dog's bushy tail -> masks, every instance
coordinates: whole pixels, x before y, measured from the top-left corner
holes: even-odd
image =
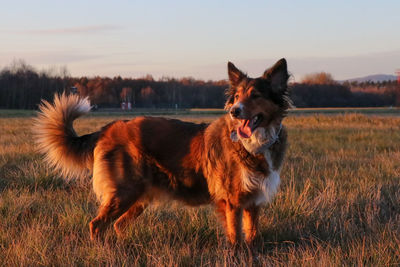
[[[38,150],[44,154],[45,160],[49,165],[59,172],[66,178],[79,177],[87,171],[87,169],[92,169],[93,163],[93,151],[99,136],[99,132],[81,136],[77,135],[73,127],[73,121],[77,118],[89,112],[91,108],[88,98],[82,98],[76,95],[67,95],[64,93],[60,95],[56,93],[53,104],[43,100],[39,107],[40,110],[36,119],[33,131]]]

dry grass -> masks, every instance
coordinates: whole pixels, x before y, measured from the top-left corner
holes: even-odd
[[[287,118],[285,123],[289,129],[290,146],[282,174],[281,190],[272,204],[265,207],[261,220],[261,234],[258,240],[258,258],[254,259],[245,252],[233,252],[226,246],[224,236],[211,207],[185,208],[178,204],[150,208],[134,223],[130,226],[125,239],[117,239],[112,230],[108,229],[104,243],[89,241],[88,222],[95,216],[97,204],[91,190],[90,179],[68,183],[48,170],[35,152],[30,132],[31,118],[0,118],[0,265],[23,266],[96,266],[100,265],[179,266],[243,266],[251,263],[255,265],[294,266],[338,266],[342,265],[395,266],[400,265],[400,118],[386,117],[370,117],[353,114],[353,115],[292,117]],[[116,118],[108,117],[87,117],[79,120],[76,124],[79,133],[83,134],[94,130]],[[199,118],[191,119],[185,116],[185,120],[207,121],[211,118]]]

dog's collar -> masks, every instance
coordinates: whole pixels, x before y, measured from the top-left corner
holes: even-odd
[[[279,141],[279,136],[283,127],[282,123],[281,123],[278,130],[274,135],[274,136],[271,137],[271,140],[270,140],[265,144],[261,146],[260,150],[263,150],[268,149],[277,142]]]

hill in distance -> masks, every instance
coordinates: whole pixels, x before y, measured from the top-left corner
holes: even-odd
[[[347,81],[351,82],[355,81],[360,82],[368,82],[366,81],[377,82],[388,81],[397,80],[397,76],[393,75],[383,74],[373,74],[375,75],[370,75],[363,77],[355,78],[344,80],[341,82]]]

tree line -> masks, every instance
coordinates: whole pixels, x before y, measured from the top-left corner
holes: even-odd
[[[60,93],[64,91],[75,91],[83,96],[88,96],[92,104],[102,108],[116,108],[121,106],[121,102],[130,102],[133,108],[223,108],[225,100],[225,91],[229,85],[226,80],[218,81],[205,81],[188,78],[177,79],[166,77],[156,80],[150,75],[138,79],[117,77],[112,78],[106,77],[70,77],[65,67],[58,70],[39,71],[22,61],[15,62],[10,66],[3,68],[0,72],[0,108],[13,109],[36,109],[42,99],[51,100],[56,92]],[[332,75],[325,73],[309,74],[299,83],[290,84],[291,97],[295,106],[300,107],[367,107],[400,105],[400,97],[399,86],[396,81],[388,81],[380,83],[369,82],[365,83],[339,83],[333,80]]]

